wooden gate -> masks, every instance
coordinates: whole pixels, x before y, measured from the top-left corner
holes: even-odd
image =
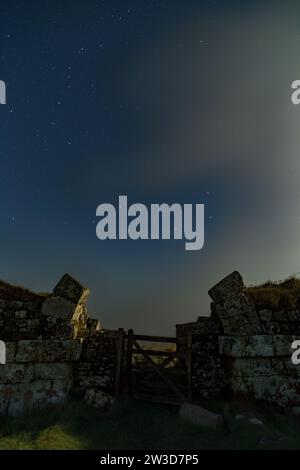
[[[185,340],[172,337],[141,335],[135,335],[133,330],[129,330],[127,334],[122,330],[119,330],[119,338],[117,350],[116,381],[116,395],[124,393],[137,399],[148,401],[163,403],[175,404],[179,405],[192,400],[192,378],[191,374],[192,368],[192,344],[191,337]]]

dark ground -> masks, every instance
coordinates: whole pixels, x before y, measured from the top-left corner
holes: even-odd
[[[2,420],[1,427],[0,449],[94,449],[101,450],[162,449],[166,450],[187,449],[300,449],[300,418],[290,417],[268,407],[256,406],[242,402],[229,403],[226,407],[230,430],[230,434],[225,434],[222,429],[217,430],[205,429],[183,421],[179,417],[178,408],[161,405],[130,401],[124,401],[117,404],[109,411],[97,411],[75,402],[71,403],[64,408],[53,408],[24,417]],[[216,411],[224,410],[224,403],[210,403],[204,405]],[[248,420],[252,418],[258,418],[263,424],[253,424]]]

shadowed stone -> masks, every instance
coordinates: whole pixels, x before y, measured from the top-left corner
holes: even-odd
[[[184,403],[180,409],[180,417],[191,422],[196,425],[205,427],[216,428],[221,425],[223,420],[221,415],[214,413],[203,408],[199,406],[188,403]]]
[[[58,318],[72,320],[77,314],[76,310],[82,307],[76,305],[70,301],[58,296],[51,296],[43,303],[42,310],[42,314],[46,316],[50,316]]]
[[[216,304],[215,309],[215,315],[222,322],[224,335],[244,335],[254,334],[252,335],[263,333],[263,327],[253,301],[247,293],[241,292],[224,300],[223,304]]]
[[[229,298],[239,293],[244,289],[244,285],[242,277],[238,271],[235,271],[223,279],[207,292],[215,303],[223,303],[225,299]]]
[[[9,383],[13,384],[14,383],[20,383],[24,382],[25,383],[33,381],[33,368],[32,364],[7,364],[0,367],[0,383],[5,383],[5,384]]]
[[[233,357],[254,357],[258,356],[263,357],[274,357],[274,343],[272,335],[245,335],[243,336],[225,336],[219,337],[219,351],[221,355]]]
[[[7,384],[0,384],[0,415],[2,416],[7,415],[8,411],[8,408],[11,394],[11,390],[12,386]]]
[[[26,340],[22,341],[19,341],[17,345],[16,361],[21,363],[32,362],[64,362],[75,361],[79,359],[82,347],[80,341],[76,340]]]
[[[12,363],[15,361],[16,347],[16,342],[7,342],[5,343],[6,351],[6,362],[7,364]]]
[[[75,304],[82,304],[86,303],[89,293],[90,295],[90,290],[81,284],[71,276],[67,273],[63,275],[63,276],[59,282],[56,286],[53,291],[54,295],[62,297],[67,300],[72,302]]]
[[[62,380],[50,381],[37,380],[28,384],[25,383],[12,385],[11,388],[11,394],[9,399],[8,414],[10,416],[17,416],[24,413],[29,413],[35,408],[43,408],[51,405],[64,404],[71,386],[71,381]]]
[[[249,377],[270,376],[274,375],[274,370],[273,366],[272,359],[268,357],[262,357],[258,358],[236,358],[233,360],[231,372],[231,377]]]
[[[94,408],[101,409],[107,409],[111,407],[113,405],[114,401],[113,397],[100,390],[87,390],[87,391],[84,398],[87,404],[94,407]]]
[[[73,375],[73,363],[35,363],[34,366],[34,377],[36,381],[36,379],[51,380],[71,380]]]

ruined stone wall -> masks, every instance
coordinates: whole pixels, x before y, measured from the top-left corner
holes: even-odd
[[[85,338],[82,343],[82,352],[79,360],[75,365],[75,370],[74,374],[75,380],[75,388],[82,397],[89,390],[102,390],[110,394],[114,394],[116,366],[116,361],[118,332],[110,330],[96,330],[93,334]]]
[[[30,412],[33,408],[62,403],[72,393],[84,396],[99,389],[112,390],[114,385],[115,365],[115,343],[116,333],[100,329],[99,321],[88,318],[86,303],[89,291],[66,273],[49,296],[41,296],[18,289],[13,293],[5,291],[4,299],[0,300],[0,339],[6,343],[6,364],[0,366],[0,415],[15,415],[26,412]],[[10,299],[11,295],[20,297],[20,299]]]
[[[89,291],[66,273],[50,295],[42,296],[12,286],[14,292],[0,287],[0,339],[6,342],[6,365],[0,365],[0,415],[15,415],[25,412],[30,412],[33,408],[62,403],[72,394],[86,399],[88,403],[103,403],[103,392],[114,393],[118,350],[119,332],[100,329],[99,321],[89,318],[86,305]],[[177,326],[177,338],[190,338],[190,342],[178,340],[178,349],[189,343],[192,349],[192,380],[195,397],[200,396],[207,398],[230,393],[268,401],[284,407],[300,406],[300,367],[291,363],[291,344],[296,339],[300,339],[300,311],[296,309],[261,309],[247,290],[239,273],[235,271],[220,282],[209,291],[212,300],[210,317],[199,317],[198,321]]]
[[[296,310],[273,310],[259,309],[251,296],[245,288],[242,278],[238,272],[234,272],[220,282],[210,290],[209,294],[213,300],[211,317],[199,318],[197,322],[184,325],[177,325],[177,336],[192,334],[193,338],[193,376],[195,392],[202,396],[212,396],[229,391],[236,395],[242,395],[271,402],[283,407],[300,406],[300,367],[293,365],[291,359],[292,351],[291,346],[293,341],[300,338],[300,312]],[[199,331],[205,330],[209,333],[205,341],[205,334],[201,334],[201,338],[199,342]]]
[[[222,331],[222,327],[221,322],[216,318],[212,317],[199,317],[197,322],[194,322],[180,325],[176,325],[177,338],[186,338],[191,336],[192,352],[192,382],[195,393],[205,398],[215,396],[222,394],[228,385],[227,377],[225,371],[225,365],[224,360],[219,353],[219,337]],[[185,348],[186,343],[179,341],[178,346],[179,351]]]

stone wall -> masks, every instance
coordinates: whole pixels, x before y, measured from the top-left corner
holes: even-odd
[[[224,358],[219,353],[219,340],[222,330],[222,326],[220,321],[212,315],[211,317],[199,317],[197,322],[194,322],[180,325],[176,325],[177,334],[177,338],[182,339],[191,335],[192,353],[192,381],[195,394],[205,398],[221,395],[228,387],[228,382],[225,370],[225,365]],[[183,341],[178,341],[178,350],[186,348]]]
[[[0,366],[0,415],[15,415],[30,411],[35,407],[44,407],[48,405],[63,403],[71,392],[84,397],[101,390],[112,391],[114,387],[116,332],[101,330],[99,322],[88,317],[86,302],[90,291],[66,273],[50,295],[42,296],[17,288],[5,289],[0,302],[0,339],[6,343],[6,364]]]
[[[89,290],[66,273],[51,294],[40,295],[0,282],[0,339],[6,343],[6,365],[0,365],[0,415],[14,415],[30,411],[34,408],[63,403],[71,394],[81,397],[89,403],[107,404],[115,391],[116,369],[121,371],[124,362],[126,341],[122,341],[123,353],[119,354],[120,332],[100,329],[99,321],[89,318],[86,306]],[[178,348],[184,349],[188,343],[192,349],[192,381],[195,398],[200,397],[208,398],[230,393],[268,401],[284,407],[300,406],[300,367],[291,363],[291,344],[296,339],[300,339],[300,311],[296,309],[261,309],[245,287],[239,272],[234,272],[208,291],[212,300],[210,317],[199,317],[197,321],[177,326],[177,339],[189,338],[189,341],[178,341]]]
[[[259,309],[244,285],[242,278],[238,272],[234,272],[220,282],[208,292],[212,300],[210,317],[201,317],[195,322],[177,326],[177,337],[192,335],[193,351],[192,355],[194,391],[199,395],[207,397],[230,392],[236,395],[241,395],[271,402],[284,407],[300,406],[300,366],[293,365],[291,361],[292,350],[291,346],[294,339],[300,339],[300,310],[274,310]]]

